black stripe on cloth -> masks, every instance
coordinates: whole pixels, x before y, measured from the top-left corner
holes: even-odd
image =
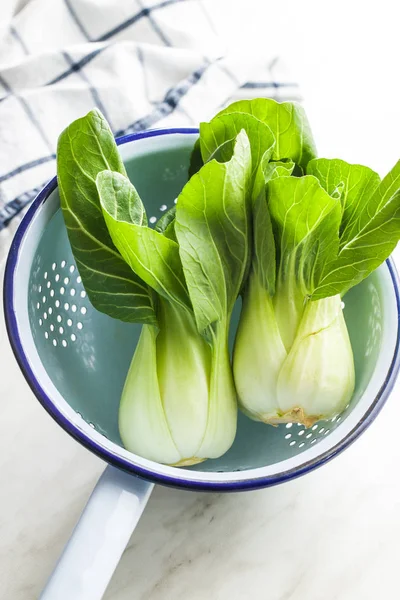
[[[78,17],[76,12],[73,6],[70,1],[71,0],[64,0],[64,3],[74,22],[86,40],[91,41],[90,37],[87,32],[82,23]]]
[[[108,48],[111,45],[108,45],[101,48],[95,50],[74,63],[73,62],[71,67],[53,79],[44,84],[44,87],[47,86],[53,85],[64,79],[68,77],[73,73],[80,71],[83,67],[89,63],[99,54]],[[14,93],[8,92],[7,94],[0,98],[0,103],[7,99],[10,95],[14,95],[15,97],[19,97],[19,95]]]
[[[248,82],[242,85],[240,89],[256,89],[271,88],[294,87],[298,87],[297,83],[278,82],[272,81],[274,82]]]
[[[66,78],[73,73],[77,72],[94,59],[99,54],[108,48],[110,46],[105,46],[95,50],[74,63],[73,63],[71,67],[56,77],[45,84],[45,86],[53,85],[61,81]]]
[[[152,10],[150,9],[145,16],[147,16],[148,21],[153,29],[165,46],[171,47],[171,43],[170,42],[165,34],[159,26],[156,21],[152,15]],[[141,6],[143,10],[146,10],[146,7],[143,7],[141,0],[136,0],[139,5],[140,6]]]
[[[124,130],[118,131],[115,135],[118,137],[127,133],[146,130],[153,126],[155,123],[173,112],[178,105],[180,101],[202,77],[206,71],[213,63],[207,62],[191,74],[177,85],[170,89],[166,94],[161,102],[156,105],[153,111],[144,117],[137,120]]]
[[[50,154],[52,155],[45,156],[23,164],[8,172],[0,176],[0,184],[7,180],[25,171],[38,166],[42,164],[46,163],[56,158],[56,154]]]
[[[166,7],[170,5],[175,4],[182,2],[186,2],[188,0],[163,0],[163,1],[150,7],[144,8],[134,15],[122,23],[112,29],[95,40],[96,42],[106,41],[115,35],[116,35],[137,22],[144,17],[148,17],[153,10],[158,10]]]
[[[20,35],[15,27],[11,25],[10,28],[10,33],[19,44],[23,51],[25,55],[29,55],[29,51],[24,41]]]
[[[104,105],[99,95],[98,91],[91,83],[88,77],[82,68],[76,71],[78,76],[87,84],[88,88],[96,107],[99,108],[102,113],[112,128],[112,124],[106,110]],[[62,54],[67,63],[73,68],[74,62],[70,56],[67,52],[63,51]]]
[[[7,97],[13,96],[19,101],[23,108],[26,114],[39,133],[51,153],[53,149],[52,146],[44,130],[34,114],[28,102],[22,97],[16,94],[14,94],[10,86],[6,81],[0,73],[0,82],[8,94],[3,100]]]

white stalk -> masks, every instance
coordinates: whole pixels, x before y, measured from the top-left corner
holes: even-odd
[[[287,355],[278,327],[272,300],[268,292],[261,284],[254,271],[249,277],[248,284],[244,297],[240,320],[235,342],[233,365],[234,376],[240,407],[250,418],[267,422],[277,414],[276,391],[278,374]]]
[[[254,272],[250,277],[244,299],[241,317],[235,343],[233,368],[240,407],[251,418],[268,423],[297,422],[309,426],[321,419],[327,419],[339,414],[350,400],[353,392],[355,379],[353,355],[339,295],[316,301],[307,301],[300,317],[297,303],[294,308],[294,316],[290,317],[290,307],[287,303],[281,305],[278,321],[271,296],[261,284]],[[293,342],[285,348],[283,338],[289,344],[290,336],[294,336]],[[285,322],[282,306],[286,307],[287,318]]]
[[[158,312],[159,332],[152,326],[144,326],[129,371],[122,395],[119,414],[119,424],[122,441],[127,449],[146,458],[162,463],[178,466],[187,466],[221,456],[232,445],[236,432],[237,410],[236,396],[229,359],[226,325],[218,324],[210,345],[198,333],[193,315],[175,304],[160,298]]]
[[[230,361],[228,343],[228,326],[224,323],[218,323],[212,335],[212,358],[210,380],[207,427],[198,455],[205,458],[216,458],[222,455],[229,449],[233,442],[236,434],[237,418],[237,400]]]
[[[316,301],[309,301],[305,308],[296,337],[278,377],[277,398],[279,409],[282,414],[299,411],[298,420],[308,425],[321,419],[328,419],[342,412],[352,395],[355,381],[353,354],[341,305],[341,299],[338,295]]]

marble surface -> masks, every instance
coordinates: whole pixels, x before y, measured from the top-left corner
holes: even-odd
[[[323,468],[296,481],[262,491],[226,495],[183,492],[157,486],[106,593],[105,600],[237,600],[248,597],[257,600],[371,600],[396,597],[400,548],[400,444],[396,426],[400,421],[400,388],[398,383],[377,421],[350,449]],[[296,73],[304,81],[309,113],[322,155],[338,155],[374,166],[382,173],[389,169],[399,155],[398,84],[396,61],[397,20],[389,14],[391,2],[382,1],[376,10],[367,2],[337,3],[290,2],[291,20],[275,9],[275,26],[268,35],[262,34],[268,56],[273,48],[293,58]],[[105,464],[78,445],[53,422],[34,398],[13,359],[0,313],[0,600],[31,600],[36,599]],[[331,8],[329,15],[323,14],[322,6]],[[5,244],[12,231],[0,238]]]

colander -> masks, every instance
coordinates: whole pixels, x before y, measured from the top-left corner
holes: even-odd
[[[329,421],[317,423],[310,429],[291,423],[273,428],[252,421],[240,414],[236,439],[232,447],[223,457],[189,468],[175,468],[151,462],[129,452],[122,447],[117,421],[119,398],[140,331],[140,325],[122,323],[96,311],[90,304],[74,261],[60,209],[55,177],[37,197],[18,229],[8,257],[4,290],[5,314],[10,341],[22,371],[38,399],[59,425],[90,450],[109,463],[89,501],[78,525],[42,595],[47,600],[97,600],[101,597],[146,503],[154,482],[188,489],[218,491],[250,490],[280,483],[303,474],[321,465],[349,446],[375,418],[392,389],[399,367],[399,283],[393,263],[389,260],[345,296],[345,316],[355,356],[356,385],[353,397],[343,414]],[[150,224],[154,223],[173,203],[186,181],[191,150],[198,133],[197,129],[169,129],[129,135],[117,140],[127,171],[145,204]],[[233,338],[240,309],[239,301],[233,316],[231,334]]]

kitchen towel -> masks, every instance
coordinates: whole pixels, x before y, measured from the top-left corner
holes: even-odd
[[[266,96],[278,99],[299,99],[298,87],[288,76],[278,57],[273,56],[251,57],[251,53],[245,54],[238,43],[233,54],[227,53],[223,28],[216,17],[217,0],[20,0],[19,11],[6,24],[4,20],[7,10],[0,8],[2,22],[0,44],[0,263],[4,262],[12,236],[24,211],[40,189],[56,173],[55,157],[58,134],[72,121],[97,106],[106,117],[116,136],[151,128],[196,125],[233,100],[246,97]],[[229,11],[244,9],[246,15],[246,0],[230,0]]]

